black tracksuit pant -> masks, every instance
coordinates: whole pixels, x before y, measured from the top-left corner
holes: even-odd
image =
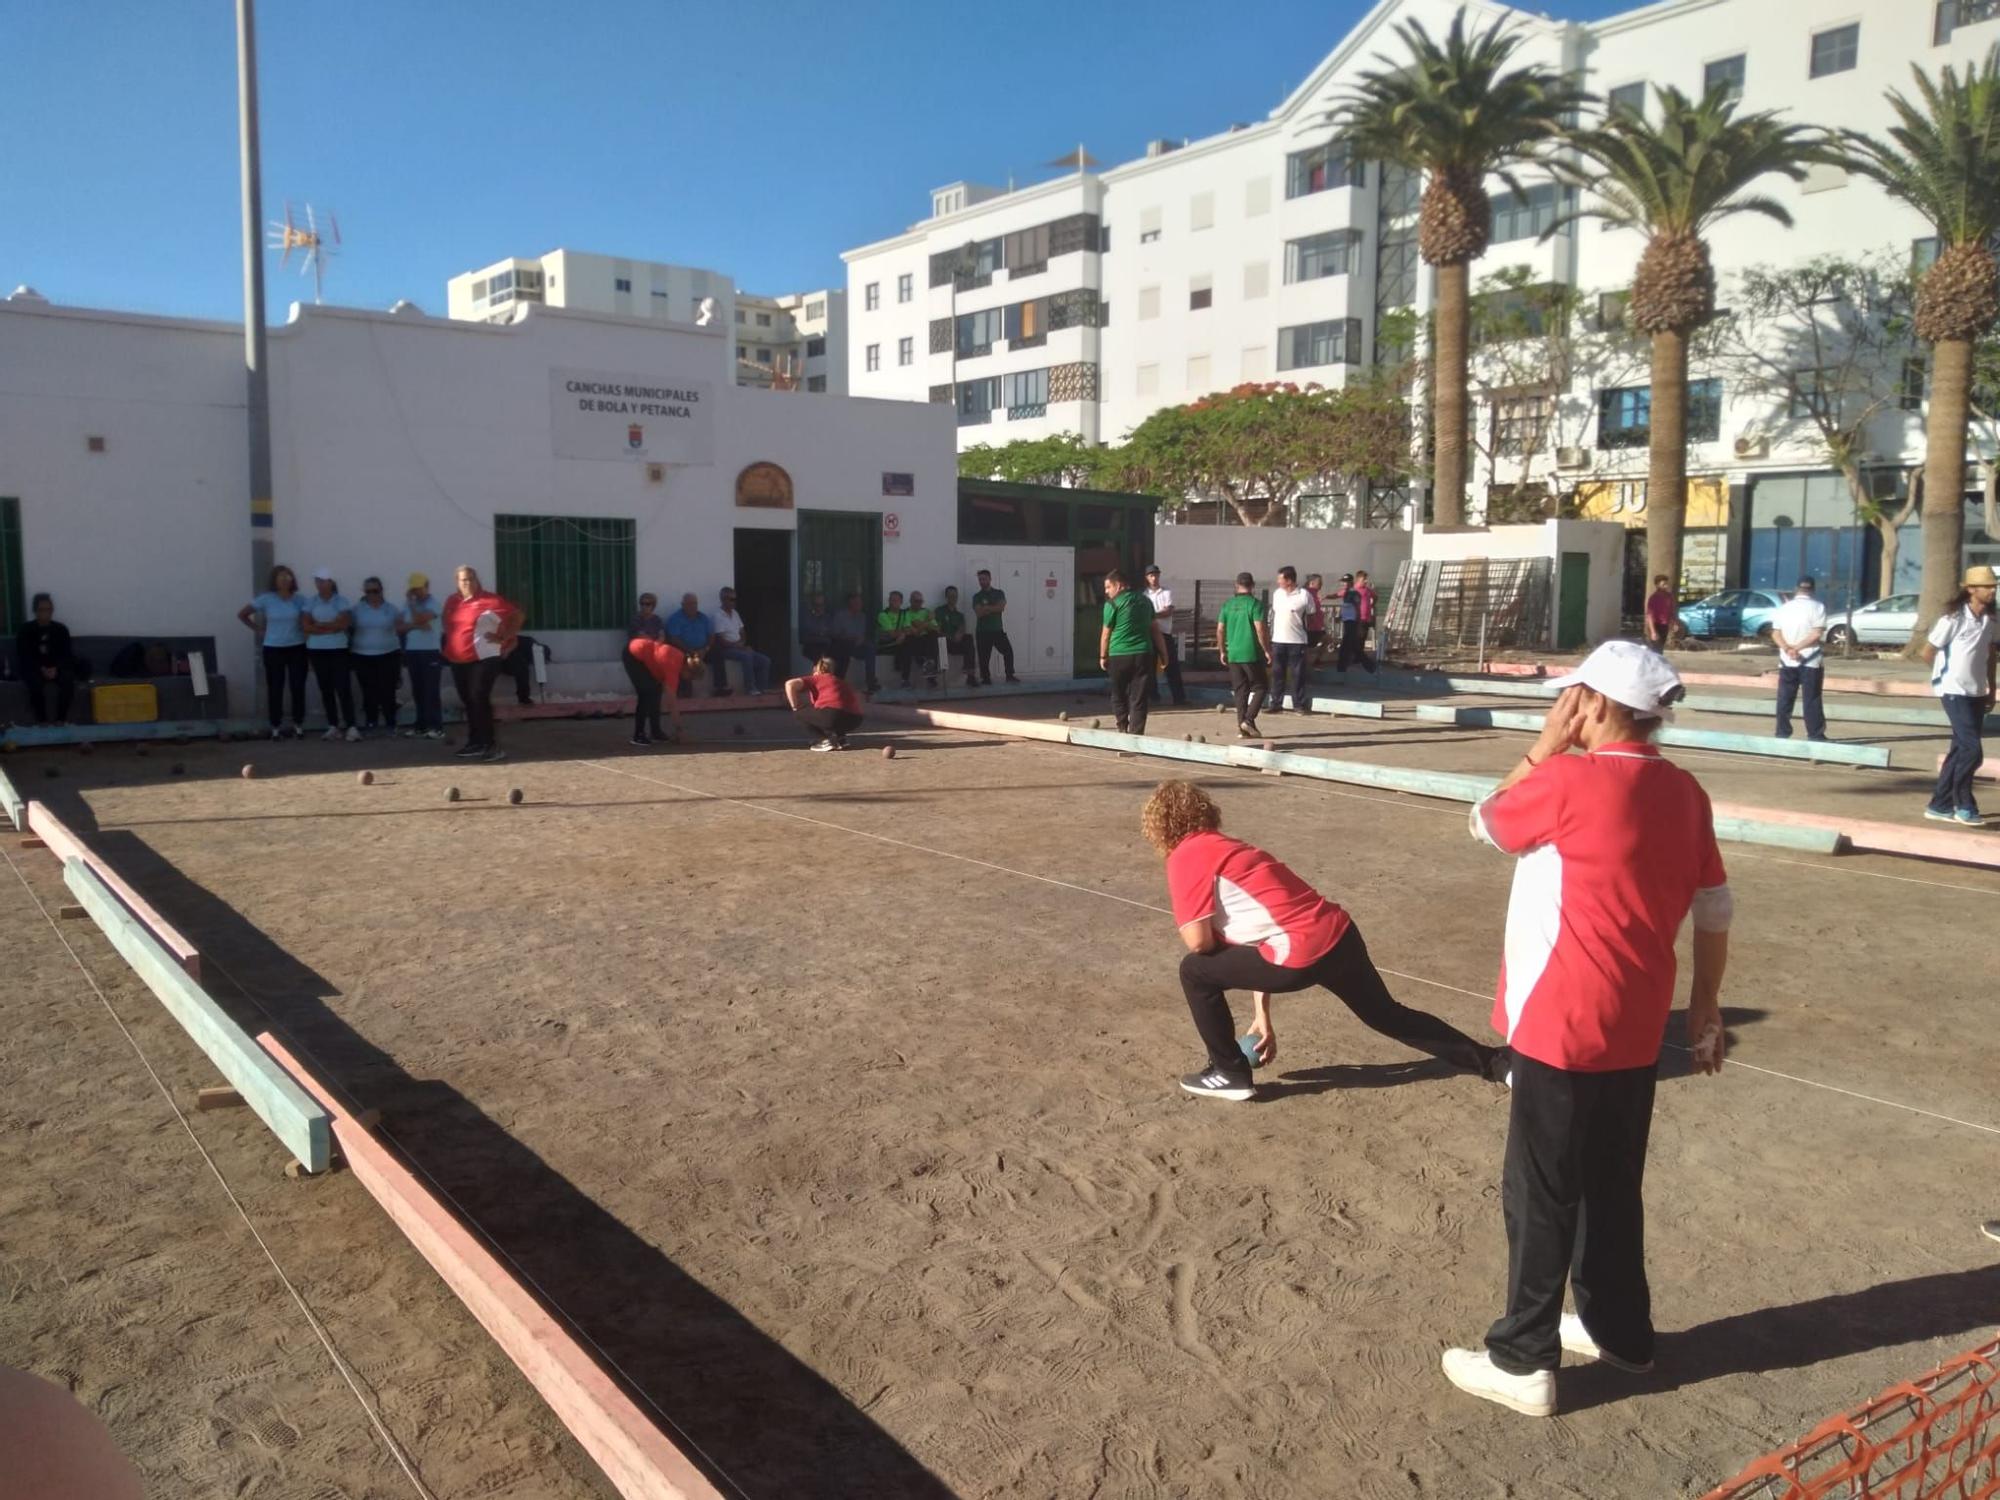
[[[490,657],[468,662],[452,662],[451,667],[455,687],[466,712],[466,747],[497,748],[496,728],[491,699],[498,676],[507,669],[503,657]]]
[[[1015,661],[1013,648],[1007,634],[1000,629],[975,633],[979,663],[979,675],[983,685],[990,685],[992,681],[990,669],[992,654],[997,648],[1003,660],[1005,678],[1012,682],[1015,677]]]
[[[343,729],[354,726],[356,722],[352,689],[350,653],[346,648],[315,650],[308,647],[306,653],[320,696],[329,727]]]
[[[1494,1365],[1516,1375],[1559,1367],[1559,1325],[1567,1282],[1579,1316],[1598,1346],[1628,1361],[1643,1363],[1653,1359],[1654,1335],[1645,1267],[1642,1186],[1658,1065],[1601,1073],[1561,1070],[1514,1052],[1510,1119],[1501,1196],[1509,1248],[1507,1310],[1486,1335]]]
[[[794,717],[811,738],[829,740],[836,745],[845,746],[847,735],[858,729],[864,717],[857,713],[831,708],[820,708],[809,704],[794,710]]]
[[[635,704],[633,737],[665,738],[665,732],[660,721],[665,688],[644,665],[632,655],[628,646],[621,654],[621,660],[635,693]]]
[[[1467,1069],[1483,1071],[1491,1051],[1437,1016],[1405,1006],[1394,999],[1372,962],[1358,928],[1351,924],[1338,942],[1313,965],[1288,969],[1269,962],[1254,945],[1228,945],[1208,953],[1188,953],[1181,962],[1181,981],[1194,1023],[1207,1049],[1211,1066],[1246,1080],[1251,1072],[1239,1046],[1225,991],[1233,990],[1293,993],[1318,986],[1332,991],[1363,1024],[1404,1044]]]
[[[1256,720],[1268,688],[1268,673],[1265,664],[1261,659],[1247,663],[1231,662],[1228,666],[1238,723],[1253,730],[1257,727]]]
[[[1154,658],[1150,649],[1143,653],[1109,656],[1108,663],[1112,704],[1117,730],[1136,734],[1145,734],[1151,696]]]

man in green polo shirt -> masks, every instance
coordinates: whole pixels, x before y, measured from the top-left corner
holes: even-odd
[[[932,612],[934,620],[947,653],[958,658],[962,666],[967,687],[978,686],[974,663],[974,636],[966,629],[966,616],[958,606],[959,592],[957,586],[946,586],[941,604]]]
[[[1152,678],[1156,662],[1165,660],[1165,649],[1152,605],[1142,591],[1132,588],[1121,572],[1113,570],[1104,577],[1105,600],[1100,641],[1100,664],[1109,674],[1113,709],[1118,731],[1144,734],[1150,703]]]
[[[1013,649],[1004,628],[1004,613],[1007,601],[1005,591],[993,588],[990,570],[980,569],[977,574],[978,588],[972,596],[971,602],[976,619],[975,632],[981,685],[991,685],[990,665],[993,652],[998,649],[1003,659],[1005,681],[1010,684],[1017,683]]]
[[[935,688],[938,682],[937,629],[932,613],[926,606],[921,591],[912,591],[904,616],[904,649],[899,665],[905,687],[911,686],[910,678],[913,667],[921,665],[926,687]]]
[[[1255,594],[1255,578],[1248,571],[1236,575],[1236,593],[1217,610],[1216,648],[1229,673],[1237,715],[1239,738],[1252,738],[1258,733],[1256,719],[1268,684],[1267,669],[1270,653],[1264,606]]]
[[[900,591],[890,591],[886,598],[885,606],[876,615],[877,655],[891,657],[901,679],[901,687],[909,687],[904,641],[906,617],[903,595]]]

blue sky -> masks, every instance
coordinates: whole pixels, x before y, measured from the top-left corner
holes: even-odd
[[[266,219],[290,199],[337,212],[345,243],[328,276],[327,301],[383,308],[402,296],[441,313],[447,277],[503,256],[564,247],[717,268],[759,293],[844,284],[840,250],[897,232],[928,213],[928,189],[955,179],[1037,181],[1043,163],[1082,141],[1106,165],[1136,155],[1152,136],[1198,136],[1267,114],[1368,8],[1358,0],[1156,0],[1020,0],[968,6],[925,0],[739,0],[725,6],[646,0],[603,6],[505,0],[262,0],[259,16]],[[232,0],[0,0],[0,294],[26,281],[57,302],[226,319],[241,310]],[[311,288],[267,260],[271,317]],[[1627,0],[1566,0],[1548,7],[1579,20],[1630,8]]]

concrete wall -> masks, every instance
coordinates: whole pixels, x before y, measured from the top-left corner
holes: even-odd
[[[1196,579],[1225,580],[1246,569],[1256,576],[1260,588],[1270,586],[1280,565],[1296,566],[1301,580],[1314,571],[1325,574],[1329,584],[1344,573],[1366,570],[1380,591],[1392,587],[1398,564],[1411,554],[1412,538],[1407,532],[1372,529],[1178,526],[1160,525],[1155,528],[1155,559],[1172,586],[1191,586]]]
[[[1551,637],[1562,612],[1560,554],[1567,552],[1586,552],[1591,558],[1586,634],[1591,644],[1617,636],[1620,631],[1624,526],[1610,522],[1551,520],[1539,524],[1438,529],[1418,525],[1412,539],[1411,560],[1421,563],[1478,559],[1550,558],[1552,565]]]

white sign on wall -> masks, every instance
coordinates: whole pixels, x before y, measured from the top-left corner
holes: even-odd
[[[709,383],[672,377],[570,369],[552,369],[552,450],[557,457],[707,466],[713,462],[713,393]]]

